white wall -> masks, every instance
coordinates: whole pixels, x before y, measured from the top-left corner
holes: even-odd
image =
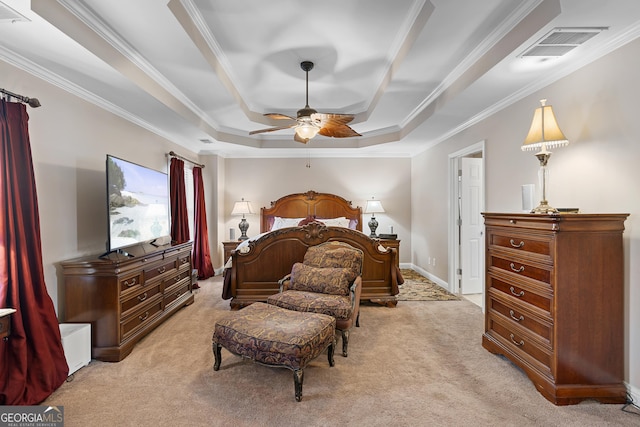
[[[493,212],[519,212],[521,208],[521,184],[537,183],[538,162],[533,152],[522,152],[520,147],[529,128],[534,110],[539,104],[539,99],[546,98],[553,106],[558,122],[570,142],[568,146],[555,149],[549,163],[551,177],[547,197],[553,207],[578,207],[583,213],[630,213],[624,235],[625,264],[626,378],[636,396],[640,396],[640,262],[640,196],[640,119],[638,72],[640,68],[640,40],[636,40],[575,73],[523,100],[412,159],[412,209],[413,263],[447,282],[448,265],[443,262],[430,269],[426,261],[426,256],[447,260],[447,218],[448,194],[445,186],[433,186],[427,184],[448,182],[448,154],[486,139],[485,165],[486,185],[486,210]],[[425,212],[433,212],[435,206],[439,208],[439,214],[420,216]]]

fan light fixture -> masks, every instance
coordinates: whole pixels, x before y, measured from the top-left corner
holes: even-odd
[[[306,140],[311,139],[316,136],[320,129],[320,128],[312,123],[308,122],[303,122],[295,128],[296,133],[301,139]]]
[[[546,198],[546,186],[548,179],[547,163],[552,153],[546,149],[552,147],[560,147],[569,144],[569,142],[561,130],[558,125],[551,105],[546,105],[546,99],[542,99],[540,107],[536,108],[529,132],[521,148],[524,151],[540,149],[538,153],[535,154],[540,163],[539,175],[540,185],[542,191],[540,205],[533,209],[531,213],[545,214],[550,213],[557,213],[558,210],[550,206]]]

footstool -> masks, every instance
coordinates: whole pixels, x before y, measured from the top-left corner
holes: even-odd
[[[335,366],[333,357],[335,342],[335,318],[322,314],[292,311],[260,302],[256,302],[238,311],[230,312],[216,322],[212,340],[215,360],[213,369],[218,372],[221,362],[221,347],[225,348],[232,353],[271,367],[285,367],[293,371],[296,402],[302,400],[303,371],[307,364],[328,348],[328,359],[330,367]]]

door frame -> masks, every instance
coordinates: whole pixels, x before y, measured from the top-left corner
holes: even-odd
[[[457,272],[461,264],[458,244],[459,234],[459,229],[457,226],[457,209],[459,193],[458,174],[462,157],[467,157],[472,154],[480,153],[482,160],[482,177],[483,197],[481,201],[482,210],[484,211],[486,195],[485,180],[486,171],[485,150],[485,139],[448,155],[449,159],[449,178],[448,182],[449,198],[449,216],[448,225],[449,249],[448,260],[449,270],[448,275],[449,291],[455,294],[460,292],[459,278]],[[484,278],[483,280],[483,297],[485,287]],[[482,310],[484,311],[484,297]]]

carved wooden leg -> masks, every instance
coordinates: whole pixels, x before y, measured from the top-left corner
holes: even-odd
[[[300,402],[302,399],[302,393],[303,381],[304,373],[302,368],[293,371],[294,382],[295,390],[295,397],[296,401]]]
[[[330,344],[327,350],[328,357],[328,361],[331,368],[332,367],[335,365],[334,356],[335,341],[334,339],[334,343]]]
[[[343,330],[341,331],[342,337],[342,353],[344,357],[347,357],[348,355],[349,332],[348,330],[347,330]]]
[[[213,351],[215,359],[214,366],[214,368],[213,366],[214,371],[218,371],[220,367],[221,363],[221,350],[222,346],[220,344],[214,343],[213,346]]]

